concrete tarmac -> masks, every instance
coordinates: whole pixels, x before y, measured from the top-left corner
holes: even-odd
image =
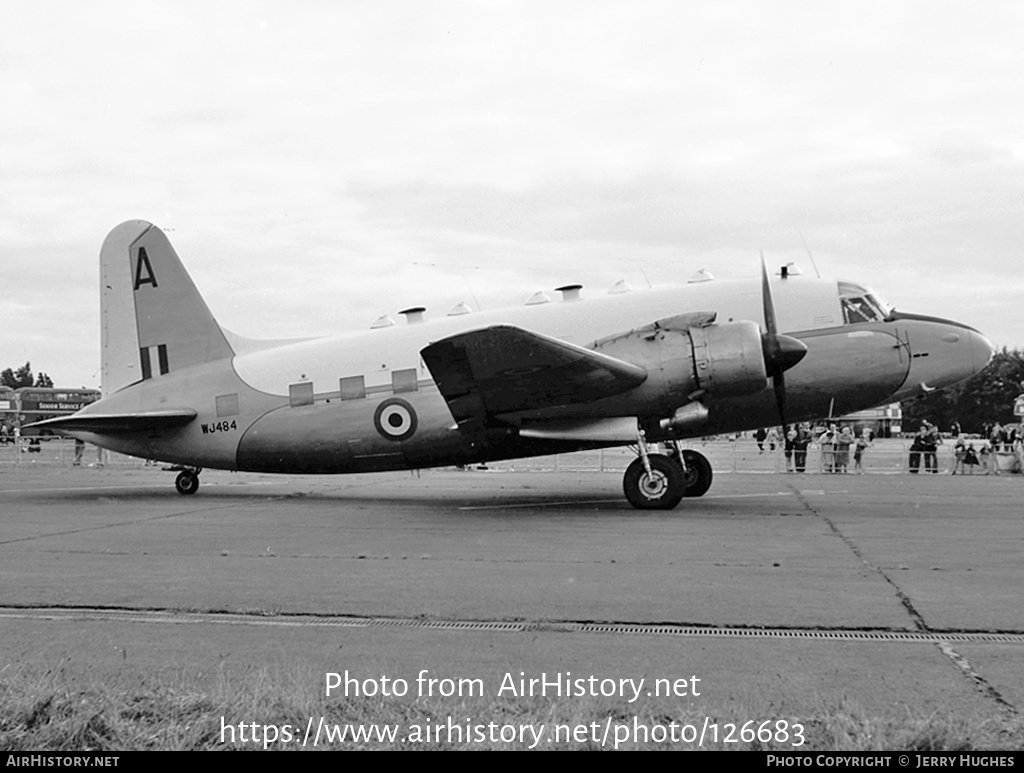
[[[500,688],[505,679],[560,674],[603,679],[689,680],[686,694],[664,699],[649,690],[623,707],[695,711],[729,722],[786,717],[805,721],[842,709],[874,716],[1013,716],[1024,709],[1024,483],[1020,476],[719,474],[709,494],[668,512],[637,512],[623,500],[620,473],[440,471],[335,477],[264,476],[205,471],[196,496],[178,496],[171,475],[155,468],[95,469],[25,465],[0,467],[0,669],[45,668],[69,662],[97,674],[126,673],[150,679],[177,674],[209,675],[258,670],[322,696],[326,672],[346,672],[361,679],[405,679],[417,693],[416,676],[479,679],[490,697],[520,697]]]

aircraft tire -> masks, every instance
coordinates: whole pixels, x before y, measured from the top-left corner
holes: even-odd
[[[700,453],[690,450],[684,450],[683,454],[686,465],[686,472],[680,471],[684,485],[683,497],[701,497],[709,490],[713,479],[713,472],[710,462]]]
[[[179,494],[184,495],[190,495],[195,494],[199,487],[199,478],[197,474],[187,470],[179,473],[175,480],[175,487]]]
[[[623,482],[624,493],[628,501],[637,509],[672,509],[678,505],[684,494],[684,485],[682,471],[679,465],[666,456],[659,454],[652,454],[648,456],[651,472],[649,476],[641,458],[635,459],[628,467],[624,475]]]

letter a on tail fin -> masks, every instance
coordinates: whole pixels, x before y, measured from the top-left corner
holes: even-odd
[[[233,356],[233,350],[165,235],[159,228],[145,221],[128,221],[111,230],[101,249],[102,392],[106,396],[130,384],[203,363]]]

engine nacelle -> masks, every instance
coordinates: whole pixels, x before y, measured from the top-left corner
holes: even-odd
[[[742,321],[724,324],[688,328],[688,333],[692,343],[694,373],[700,389],[715,397],[734,397],[754,394],[763,390],[768,386],[768,378],[762,346],[762,338],[758,327],[754,322]]]
[[[644,402],[643,414],[649,417],[660,416],[674,426],[696,427],[707,420],[707,411],[682,410],[699,400],[702,404],[716,399],[756,394],[769,386],[761,334],[756,323],[749,321],[715,324],[715,314],[707,312],[696,312],[660,320],[648,326],[594,342],[593,349],[644,367],[648,372],[648,380],[630,396],[629,409],[637,410],[636,399]]]

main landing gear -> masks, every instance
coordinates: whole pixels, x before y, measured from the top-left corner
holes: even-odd
[[[195,494],[199,487],[199,474],[202,468],[182,467],[173,467],[167,468],[171,471],[180,470],[175,480],[175,487],[179,494],[184,495],[190,495]]]
[[[703,455],[694,451],[681,449],[677,441],[672,441],[670,454],[650,453],[646,442],[641,435],[638,439],[639,456],[627,468],[622,482],[626,499],[637,509],[673,509],[685,497],[702,497],[711,486],[713,475],[711,465]]]

